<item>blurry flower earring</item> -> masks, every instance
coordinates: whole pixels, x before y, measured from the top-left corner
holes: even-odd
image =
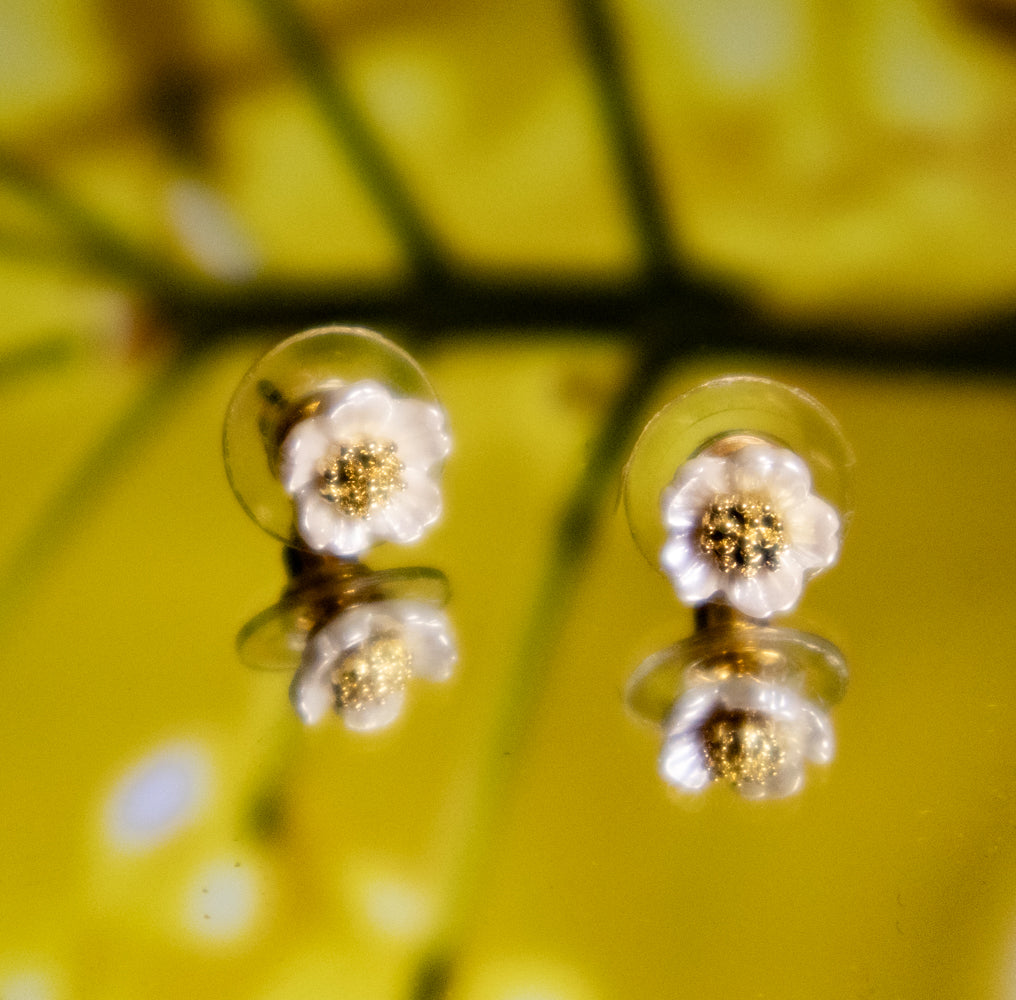
[[[451,449],[443,412],[436,404],[393,396],[385,387],[369,379],[335,389],[322,391],[286,434],[279,447],[279,479],[296,507],[295,525],[303,541],[313,549],[341,556],[357,556],[383,539],[405,544],[417,541],[437,520],[441,511],[441,494],[432,472]]]
[[[258,668],[282,667],[295,670],[289,698],[304,723],[316,724],[331,708],[349,728],[362,731],[386,727],[399,716],[410,677],[446,680],[458,658],[451,626],[441,606],[447,600],[447,582],[441,572],[423,566],[372,572],[359,558],[379,543],[414,544],[439,521],[442,505],[438,474],[451,446],[446,417],[421,370],[407,354],[376,333],[356,328],[330,327],[305,332],[285,341],[259,360],[240,383],[227,413],[223,442],[227,473],[241,505],[265,530],[284,541],[289,582],[279,602],[248,623],[237,638],[243,662]]]
[[[659,558],[681,601],[694,607],[719,595],[746,615],[760,619],[794,608],[801,595],[806,576],[833,565],[839,552],[839,518],[832,506],[811,492],[811,476],[804,462],[792,452],[760,440],[738,436],[723,439],[687,461],[664,490],[661,498],[662,518],[669,534]]]
[[[852,458],[836,423],[812,398],[766,379],[737,377],[713,380],[664,408],[647,426],[625,470],[625,501],[633,534],[643,550],[668,576],[680,601],[697,609],[695,634],[647,658],[630,681],[626,700],[637,716],[663,729],[660,775],[678,790],[697,793],[714,781],[728,782],[747,798],[775,798],[795,793],[803,784],[805,762],[829,763],[836,747],[827,709],[845,693],[847,672],[841,653],[822,638],[767,623],[772,616],[795,608],[810,577],[836,563],[845,519],[816,489],[809,463],[818,469],[829,492],[845,511]]]

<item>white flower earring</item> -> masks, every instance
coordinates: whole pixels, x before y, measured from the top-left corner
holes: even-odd
[[[396,397],[376,381],[364,380],[323,392],[315,398],[313,412],[298,420],[281,443],[279,453],[279,479],[296,506],[295,526],[302,540],[313,549],[343,557],[358,556],[380,540],[406,544],[417,542],[441,515],[441,494],[433,473],[451,449],[443,411],[436,404]]]
[[[646,659],[628,685],[627,703],[637,716],[663,730],[660,775],[677,790],[696,794],[715,781],[727,782],[748,799],[778,798],[797,792],[803,785],[806,762],[828,764],[836,747],[828,711],[845,693],[847,673],[842,653],[822,638],[768,623],[774,614],[790,612],[799,602],[808,579],[837,562],[845,526],[852,456],[834,419],[812,399],[799,391],[765,379],[733,376],[701,385],[659,412],[643,433],[625,470],[625,502],[633,535],[645,554],[667,575],[680,601],[696,609],[696,633]]]
[[[332,709],[350,730],[369,731],[388,727],[400,715],[410,677],[446,680],[458,659],[454,635],[442,605],[447,601],[447,581],[440,571],[423,566],[372,572],[360,558],[383,541],[403,545],[417,542],[438,523],[443,508],[438,476],[451,447],[446,415],[414,359],[378,334],[358,328],[329,327],[308,331],[283,342],[258,361],[241,381],[227,412],[223,449],[230,483],[242,506],[264,529],[284,542],[289,582],[279,601],[242,628],[237,641],[240,658],[251,667],[294,669],[289,698],[302,721],[313,726]]]
[[[759,620],[792,609],[800,599],[806,577],[834,564],[839,551],[840,518],[831,505],[811,492],[811,476],[805,463],[790,450],[738,434],[721,440],[683,464],[661,495],[661,512],[668,534],[659,559],[681,601],[694,607],[719,596],[743,613]]]

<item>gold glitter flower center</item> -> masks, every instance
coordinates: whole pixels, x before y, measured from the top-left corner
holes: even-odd
[[[353,442],[341,443],[324,459],[319,467],[318,491],[327,502],[336,505],[344,514],[365,518],[388,505],[395,493],[405,489],[405,483],[402,477],[404,466],[397,456],[397,445],[391,441],[360,440]]]
[[[754,496],[719,496],[705,509],[700,524],[698,538],[700,549],[712,559],[722,572],[736,572],[749,579],[762,569],[771,570],[778,568],[780,554],[786,547],[782,520],[767,499]]]
[[[720,709],[708,719],[702,729],[702,737],[707,766],[713,778],[726,780],[739,787],[746,782],[760,783],[778,774],[786,756],[774,720],[760,711]]]
[[[385,633],[371,637],[344,654],[332,671],[331,677],[337,707],[359,710],[384,702],[392,695],[405,689],[412,672],[411,668],[412,658],[409,650],[400,636]]]

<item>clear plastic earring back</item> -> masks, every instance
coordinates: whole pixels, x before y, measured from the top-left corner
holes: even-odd
[[[320,626],[346,609],[380,601],[407,600],[421,602],[440,608],[447,604],[450,591],[446,575],[436,568],[417,566],[371,571],[359,563],[323,560],[308,556],[311,566],[293,570],[291,581],[277,603],[261,612],[245,624],[237,636],[236,647],[239,658],[244,665],[255,670],[297,670],[309,638]],[[291,557],[296,550],[288,550]]]
[[[293,531],[293,503],[280,482],[277,469],[278,449],[287,426],[302,412],[314,407],[316,399],[323,393],[364,379],[383,383],[393,392],[429,403],[437,403],[435,392],[417,362],[407,353],[374,331],[355,327],[333,326],[312,329],[286,340],[257,361],[242,379],[227,409],[223,433],[223,450],[228,480],[240,504],[264,530],[287,544],[303,544]]]
[[[625,692],[626,706],[642,722],[659,727],[664,725],[674,704],[689,688],[726,682],[736,677],[750,677],[759,682],[790,688],[807,700],[829,709],[842,700],[848,687],[848,672],[845,659],[837,647],[821,637],[783,626],[747,624],[722,620],[647,657],[628,681]]]
[[[762,377],[740,375],[717,378],[696,387],[669,403],[652,418],[638,439],[623,474],[623,498],[630,529],[641,552],[655,568],[667,533],[660,514],[660,496],[682,463],[723,439],[743,435],[783,447],[797,454],[810,468],[815,491],[838,510],[844,532],[852,509],[853,453],[834,417],[822,405],[805,392]]]

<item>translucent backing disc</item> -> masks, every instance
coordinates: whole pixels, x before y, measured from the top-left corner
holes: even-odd
[[[312,329],[287,339],[260,358],[243,377],[229,405],[223,431],[223,451],[228,480],[240,504],[261,527],[287,544],[301,544],[293,531],[293,504],[277,477],[275,469],[280,432],[293,413],[320,392],[367,379],[378,381],[397,394],[431,403],[437,402],[433,389],[414,358],[382,336],[363,328],[335,326]]]
[[[837,507],[845,531],[852,505],[853,454],[839,426],[830,413],[808,394],[769,379],[751,376],[727,376],[702,384],[674,400],[654,416],[638,439],[624,471],[623,494],[628,523],[638,546],[652,566],[659,566],[659,554],[666,537],[660,510],[660,496],[683,462],[721,438],[740,433],[763,438],[797,453],[810,468],[816,493]]]
[[[441,571],[428,567],[405,567],[359,574],[334,586],[324,577],[313,577],[289,587],[279,602],[260,613],[244,625],[236,639],[237,654],[245,666],[259,670],[295,670],[299,664],[307,641],[312,631],[343,609],[378,600],[411,599],[442,606],[448,602],[449,582]]]
[[[745,625],[734,628],[705,629],[655,653],[642,662],[629,681],[625,694],[626,705],[638,718],[653,725],[662,725],[676,701],[689,686],[721,680],[734,674],[747,674],[758,680],[792,687],[808,699],[826,708],[838,703],[846,692],[848,673],[843,655],[833,644],[815,635],[780,626]]]

